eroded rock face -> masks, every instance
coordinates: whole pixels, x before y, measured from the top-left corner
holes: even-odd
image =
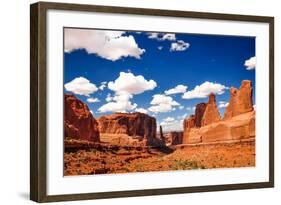
[[[202,103],[197,105],[196,108],[195,115],[192,115],[188,118],[184,120],[184,124],[183,143],[186,144],[207,143],[221,141],[241,140],[255,137],[255,112],[253,108],[252,95],[252,86],[251,81],[247,80],[242,81],[242,82],[239,90],[235,88],[231,88],[230,91],[231,96],[230,101],[225,113],[224,120],[221,120],[216,104],[215,95],[211,94],[208,102],[205,109],[201,122],[201,126],[197,126],[200,124],[200,115],[204,109],[204,105]],[[200,114],[196,112],[199,112],[200,109]]]
[[[202,123],[202,119],[206,109],[207,104],[205,103],[200,103],[196,105],[195,114],[195,123],[196,127],[201,127]]]
[[[103,116],[97,119],[98,120],[99,128],[100,133],[123,134],[125,134],[134,137],[141,137],[145,140],[147,140],[148,144],[152,144],[152,140],[154,142],[156,138],[156,119],[146,114],[135,112],[137,113],[117,113],[109,115]]]
[[[182,144],[183,142],[183,132],[175,131],[170,132],[168,134],[168,138],[170,138],[171,144],[171,145],[175,145]]]
[[[183,123],[184,132],[183,133],[183,138],[182,142],[183,144],[187,144],[190,143],[190,133],[193,127],[194,129],[195,127],[195,115],[190,115],[189,118],[185,119]]]
[[[202,142],[208,143],[209,142],[223,141],[236,140],[240,140],[250,138],[254,138],[255,136],[255,111],[251,111],[253,112],[249,112],[238,115],[226,121],[221,121],[205,127],[200,128],[200,134],[202,137]]]
[[[64,94],[64,136],[66,137],[78,139],[91,141],[94,142],[98,142],[100,138],[99,137],[98,124],[97,122],[91,113],[87,105],[81,101],[73,95],[68,94]]]
[[[189,118],[185,119],[183,123],[185,124],[183,124],[184,130],[186,129],[193,128],[195,127],[195,115],[190,115]]]
[[[201,126],[205,126],[216,122],[220,121],[221,119],[216,103],[216,99],[214,94],[212,92],[209,97],[209,100],[206,106],[206,108],[204,114],[202,118]]]
[[[160,124],[159,129],[160,135],[160,139],[165,140],[162,127]]]
[[[251,81],[247,80],[243,80],[241,84],[240,89],[238,89],[231,87],[230,90],[230,99],[229,104],[226,109],[224,117],[225,120],[229,119],[240,114],[253,111],[252,90],[252,85]]]

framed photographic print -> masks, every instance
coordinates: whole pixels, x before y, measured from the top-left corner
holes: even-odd
[[[31,48],[30,52],[31,68],[31,91],[30,110],[31,123],[30,184],[31,200],[43,202],[184,193],[274,187],[274,18],[272,17],[131,8],[41,2],[31,5],[30,32]]]

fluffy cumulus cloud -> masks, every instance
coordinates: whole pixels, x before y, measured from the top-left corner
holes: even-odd
[[[118,94],[127,93],[134,95],[143,93],[145,91],[149,90],[153,90],[157,85],[157,83],[153,80],[147,80],[141,75],[136,76],[132,73],[128,72],[129,73],[121,72],[118,78],[113,82],[112,81],[108,83],[108,88],[113,91],[114,91]]]
[[[112,102],[109,102],[105,104],[98,109],[98,111],[102,113],[107,112],[125,112],[133,110],[137,107],[137,104],[135,103],[133,104],[130,100],[132,97],[132,95],[123,93],[125,94],[119,95],[117,95],[113,97]]]
[[[171,131],[182,130],[183,128],[183,120],[181,119],[178,120],[172,117],[168,117],[164,119],[163,119],[161,123],[160,124],[163,128],[164,131]]]
[[[155,94],[157,95],[153,95],[153,98],[150,104],[152,105],[148,110],[155,113],[164,112],[168,112],[176,109],[174,108],[181,105],[172,98],[172,97],[161,94]]]
[[[227,102],[223,101],[219,101],[218,104],[219,109],[220,108],[224,108],[228,106],[230,104]]]
[[[134,57],[139,59],[141,55],[145,52],[145,49],[141,49],[136,42],[132,35],[127,36],[124,31],[114,31],[98,30],[76,29],[65,29],[64,48],[65,52],[71,52],[78,49],[84,49],[90,54],[95,54],[99,56],[108,60],[115,61],[124,57]]]
[[[176,94],[181,93],[185,93],[187,89],[187,86],[181,85],[177,85],[177,86],[171,89],[165,91],[165,94],[168,95]]]
[[[244,65],[244,67],[245,65],[247,70],[251,70],[255,69],[256,65],[256,57],[254,57],[256,56],[252,57],[249,59],[245,61]]]
[[[99,102],[101,101],[97,98],[87,98],[87,102],[90,103],[94,103]]]
[[[102,84],[99,86],[100,91],[101,90],[105,90],[103,89],[106,88],[107,84],[106,86],[107,82],[105,81],[100,83]]]
[[[133,97],[133,95],[141,94],[142,93],[149,90],[153,90],[157,85],[157,83],[153,80],[147,80],[142,76],[140,75],[136,76],[132,73],[130,73],[120,72],[119,76],[114,82],[112,81],[111,80],[108,84],[108,89],[109,89],[115,92],[115,96],[108,95],[106,99],[108,103],[99,108],[99,112],[123,112],[130,111],[136,108],[138,104],[132,104],[131,100]]]
[[[226,91],[224,90],[229,88],[223,85],[218,83],[214,83],[206,81],[206,82],[202,83],[204,84],[198,85],[192,90],[185,92],[182,96],[183,99],[188,99],[201,98],[205,98],[209,96],[212,93],[219,95],[223,94]]]
[[[186,42],[185,42],[182,40],[178,40],[178,41],[171,43],[170,51],[183,51],[187,50],[190,46],[190,44]]]
[[[148,33],[148,38],[153,39],[155,39],[161,41],[167,40],[172,41],[176,40],[176,38],[175,34],[171,33],[161,33],[151,32],[153,33]]]
[[[109,102],[113,101],[113,97],[110,93],[108,94],[107,95],[107,96],[105,100],[107,101],[105,102]]]
[[[138,112],[146,114],[148,113],[148,110],[143,108],[136,108],[135,111]]]
[[[95,84],[93,84],[87,79],[83,77],[78,77],[65,84],[64,86],[66,90],[74,93],[75,94],[81,95],[88,96],[93,93],[97,91],[98,89]]]

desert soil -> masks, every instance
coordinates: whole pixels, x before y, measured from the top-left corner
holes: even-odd
[[[220,168],[247,167],[255,166],[255,142],[254,138],[249,140],[229,143],[220,143],[189,145],[183,145],[164,148],[153,148],[141,146],[111,145],[106,143],[94,144],[76,141],[70,141],[66,142],[64,157],[64,175],[82,175],[101,174],[118,173],[139,172],[158,171],[181,170],[201,169]]]

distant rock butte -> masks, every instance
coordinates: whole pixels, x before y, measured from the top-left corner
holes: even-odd
[[[202,110],[204,110],[204,106],[203,103],[198,104],[195,110],[195,114],[184,120],[183,124],[184,130],[182,143],[187,144],[206,143],[220,141],[237,140],[250,138],[255,137],[255,112],[253,108],[252,95],[252,86],[251,81],[247,80],[243,80],[240,89],[232,88],[230,90],[230,101],[225,113],[223,120],[221,119],[217,108],[215,96],[214,94],[210,94],[208,103],[207,104],[200,124],[200,116],[202,116]]]
[[[171,145],[175,145],[182,144],[183,140],[183,132],[177,131],[173,131],[168,133],[168,138],[170,138],[171,144]]]
[[[240,114],[242,114],[248,112],[253,111],[252,91],[252,85],[251,81],[247,80],[243,80],[241,85],[240,88],[241,89],[237,89],[232,87],[230,89],[230,100],[225,112],[224,119],[229,119]]]
[[[161,144],[159,141],[161,141],[161,139],[156,138],[156,120],[155,118],[143,113],[136,112],[134,113],[117,113],[103,116],[97,119],[98,120],[99,128],[100,133],[113,134],[125,134],[132,137],[141,139],[145,140],[147,145],[153,145],[157,146]]]
[[[94,142],[99,142],[100,138],[99,132],[98,129],[98,124],[89,109],[88,106],[73,95],[65,94],[64,97],[64,136],[70,138],[85,140],[91,141]]]

